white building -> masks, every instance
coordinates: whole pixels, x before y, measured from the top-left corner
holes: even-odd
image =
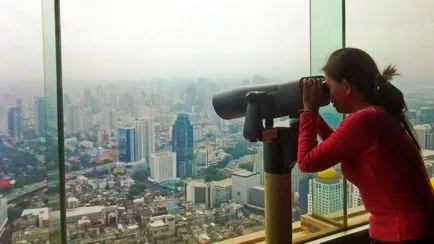
[[[176,179],[176,152],[163,152],[159,153],[155,153],[151,154],[150,163],[150,180],[158,182],[167,181],[173,180]]]
[[[175,218],[173,215],[163,215],[159,216],[151,217],[149,222],[147,223],[147,227],[149,235],[150,241],[153,243],[157,243],[157,240],[162,240],[167,241],[163,243],[174,243],[174,240],[171,239],[175,238],[176,233]]]
[[[8,212],[7,214],[8,208],[7,199],[2,197],[1,199],[0,197],[0,237],[1,237],[5,229],[7,221],[8,221]]]
[[[420,124],[418,125],[414,125],[414,130],[419,143],[420,147],[424,149],[434,149],[434,133],[432,132],[432,128],[430,124]]]
[[[209,182],[195,181],[187,180],[185,190],[185,196],[186,202],[189,202],[193,204],[198,205],[204,208],[205,209],[210,209],[214,208],[215,200],[215,183],[213,182]]]
[[[241,171],[234,172],[232,175],[232,197],[237,203],[244,204],[248,202],[248,197],[250,188],[254,186],[259,186],[260,184],[260,175],[261,174],[252,172],[245,170],[239,170]]]
[[[313,213],[318,214],[325,214],[337,212],[343,210],[343,182],[341,177],[339,176],[334,168],[330,168],[326,170],[318,173],[317,173],[315,178],[309,181],[308,208],[308,213],[311,214]]]
[[[353,184],[351,182],[347,181],[347,200],[348,208],[353,208],[358,207],[363,205],[363,202],[360,193],[359,189]]]
[[[262,146],[258,148],[258,151],[255,157],[254,165],[253,170],[255,172],[260,174],[260,186],[263,186],[264,184],[264,171],[263,148]]]

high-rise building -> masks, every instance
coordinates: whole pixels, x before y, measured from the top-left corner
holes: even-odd
[[[242,170],[232,173],[232,197],[237,203],[241,204],[245,204],[248,202],[249,192],[250,188],[254,186],[259,186],[260,184],[260,175],[261,174],[252,172],[245,170]]]
[[[298,166],[298,164],[295,164],[291,172],[291,192],[294,193],[299,191],[299,187],[300,181],[301,181],[303,177],[303,173],[301,171]]]
[[[111,109],[111,108],[103,111],[103,117],[104,123],[107,129],[110,130],[116,130],[117,128],[117,114],[116,109]]]
[[[119,161],[122,162],[126,162],[126,163],[135,161],[136,158],[135,153],[135,128],[131,127],[127,127],[125,128],[119,128],[118,136],[119,138]]]
[[[315,178],[309,182],[308,207],[308,213],[323,214],[334,213],[343,210],[343,181],[334,168],[330,168],[316,174]]]
[[[430,124],[420,124],[418,125],[414,125],[414,130],[418,140],[420,147],[424,149],[428,149],[433,150],[434,148],[434,134],[432,130],[432,128]]]
[[[353,208],[358,207],[363,205],[363,202],[360,193],[359,189],[353,184],[351,182],[347,181],[347,198],[348,208]]]
[[[145,157],[145,144],[144,146],[145,138],[145,122],[143,119],[139,119],[135,121],[134,120],[135,136],[135,148],[134,148],[136,157],[139,161],[140,160]]]
[[[21,109],[18,107],[13,107],[8,110],[8,133],[9,137],[14,138],[20,140],[23,138],[23,129],[22,120]]]
[[[145,118],[144,120],[145,124],[144,131],[145,129],[144,138],[144,159],[145,157],[147,164],[148,162],[149,164],[151,155],[155,152],[155,133],[154,122],[153,118]]]
[[[101,128],[98,130],[97,139],[98,144],[103,144],[108,143],[109,139],[109,134],[107,132],[105,128]]]
[[[66,132],[71,134],[78,133],[82,131],[82,123],[81,119],[80,107],[76,104],[70,104],[67,106],[66,117],[67,117],[66,122]]]
[[[260,174],[260,186],[264,186],[264,159],[263,152],[263,148],[262,146],[258,148],[258,151],[255,157],[255,159],[253,167],[253,172],[256,172]]]
[[[39,97],[36,99],[35,106],[35,128],[36,136],[40,136],[41,137],[45,136],[46,130],[46,117],[45,110],[46,112],[45,105],[45,98],[41,97]]]
[[[189,120],[188,116],[185,114],[179,114],[175,122],[172,127],[172,151],[176,152],[177,158],[177,177],[184,179],[187,177],[191,176],[192,172],[191,165],[191,161],[193,157],[193,127]]]
[[[309,184],[313,178],[313,174],[305,174],[301,179],[299,182],[298,193],[299,191],[299,203],[300,213],[303,214],[307,214],[309,209]]]
[[[2,197],[1,199],[0,197],[0,237],[1,237],[6,227],[6,224],[8,220],[8,208],[7,199]]]
[[[16,107],[18,107],[22,112],[23,110],[23,100],[21,99],[16,99]]]
[[[172,180],[176,179],[176,153],[172,152],[162,152],[160,153],[154,153],[151,155],[150,164],[150,177],[157,182],[160,182]]]

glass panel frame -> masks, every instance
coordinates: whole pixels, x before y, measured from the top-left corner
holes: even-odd
[[[60,24],[60,8],[58,0],[42,0],[43,34],[43,51],[44,73],[44,90],[46,102],[46,160],[47,164],[48,188],[49,229],[49,239],[50,243],[67,243],[66,226],[65,189],[64,144],[63,124],[62,79]]]
[[[310,75],[322,75],[321,69],[326,62],[329,55],[335,50],[345,46],[345,0],[310,0]],[[310,193],[311,213],[312,217],[330,225],[331,227],[323,231],[319,231],[318,235],[326,235],[327,233],[334,232],[341,230],[347,226],[347,199],[346,180],[340,174],[340,164],[334,167],[339,175],[335,182],[329,182],[321,179],[314,174],[309,184]],[[331,105],[329,105],[320,109],[320,114],[332,128],[336,128],[345,116],[337,113]],[[317,202],[324,198],[324,202]],[[329,206],[332,204],[336,205],[335,207]],[[324,192],[327,188],[329,192]]]

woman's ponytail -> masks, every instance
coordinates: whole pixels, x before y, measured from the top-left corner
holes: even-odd
[[[390,83],[393,77],[399,75],[395,66],[389,65],[383,72],[381,76],[379,76],[378,84],[377,99],[378,104],[385,108],[387,112],[399,119],[404,128],[411,138],[417,147],[420,148],[416,135],[412,126],[406,115],[407,110],[407,106],[405,102],[404,97],[401,91]]]

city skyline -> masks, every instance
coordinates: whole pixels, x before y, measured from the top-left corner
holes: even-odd
[[[41,1],[21,0],[0,3],[0,61],[0,179],[0,242],[37,241],[43,242],[51,236],[56,218],[51,214],[66,213],[65,228],[71,243],[110,241],[156,243],[212,243],[264,230],[265,187],[270,181],[265,177],[262,142],[249,142],[243,136],[243,119],[223,120],[214,111],[210,98],[218,91],[243,85],[285,81],[309,74],[309,1],[301,0],[284,1],[249,0],[208,2],[198,0],[126,1],[61,1],[62,32],[63,96],[63,128],[51,128],[55,113],[50,96],[45,96],[42,57],[42,5]],[[434,29],[433,2],[424,0],[427,5],[415,12],[410,1],[346,1],[346,45],[360,47],[372,55],[381,69],[389,63],[396,64],[401,75],[394,82],[404,92],[409,109],[408,115],[421,146],[426,171],[434,185],[434,87],[430,53],[434,53],[434,35],[425,34]],[[293,235],[295,242],[342,227],[342,221],[350,226],[354,218],[368,224],[369,213],[365,209],[357,186],[343,179],[340,164],[316,173],[302,173],[296,164],[292,170],[290,186]],[[333,129],[337,127],[344,117],[329,106],[321,111],[322,116]],[[55,210],[52,204],[60,199],[54,183],[65,186],[66,206]],[[275,118],[275,127],[288,126],[290,122],[284,118]],[[52,140],[64,138],[58,157]],[[53,177],[53,172],[65,170],[65,179]],[[333,7],[320,9],[328,15],[339,7]],[[341,211],[349,213],[342,219]],[[316,213],[328,220],[317,218]]]
[[[222,1],[204,4],[193,0],[184,2],[172,1],[149,2],[143,1],[124,3],[119,1],[86,3],[87,8],[82,8],[83,1],[62,2],[62,30],[63,78],[66,88],[74,82],[84,84],[88,83],[129,82],[160,77],[164,78],[179,77],[224,77],[243,79],[254,74],[259,74],[272,78],[291,79],[309,73],[309,5],[304,1],[276,1],[272,3],[265,1]],[[434,20],[428,9],[434,8],[434,2],[425,0],[426,8],[418,9],[417,13],[405,10],[411,9],[411,2],[394,0],[392,7],[386,1],[379,3],[372,1],[360,3],[347,2],[347,45],[363,48],[371,54],[381,68],[390,63],[397,64],[404,79],[420,79],[426,82],[432,73],[429,63],[429,54],[434,52],[429,44],[433,42],[433,35],[424,35],[434,28]],[[43,87],[42,42],[42,7],[38,1],[27,1],[25,5],[20,2],[1,2],[0,14],[4,20],[0,24],[0,32],[4,38],[0,41],[1,59],[0,84],[18,84]],[[415,43],[409,46],[407,40],[410,35]],[[384,9],[392,9],[387,16],[382,15]],[[369,18],[364,17],[369,10]]]

